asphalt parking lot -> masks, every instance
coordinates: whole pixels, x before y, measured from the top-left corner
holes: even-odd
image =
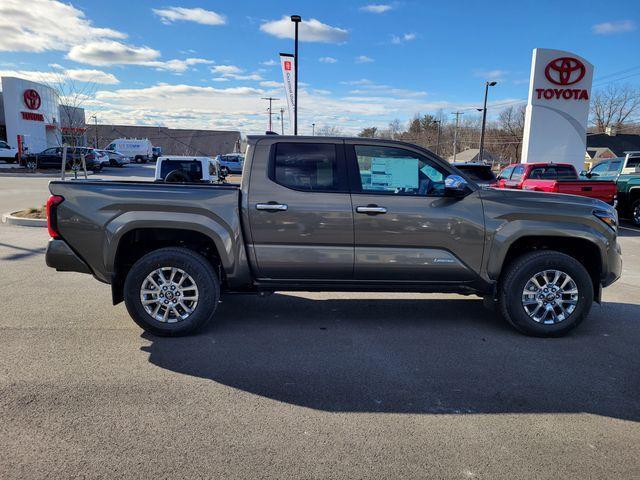
[[[479,299],[454,295],[345,293],[280,293],[267,298],[233,296],[223,299],[216,322],[198,336],[173,339],[157,338],[143,333],[129,318],[123,305],[111,306],[110,288],[83,274],[53,272],[44,265],[47,229],[0,225],[0,304],[0,479],[51,478],[506,478],[640,478],[640,231],[625,226],[620,232],[625,264],[622,279],[605,292],[603,305],[595,305],[588,320],[567,338],[533,339],[517,334],[492,313],[483,309]],[[43,204],[48,178],[0,177],[0,213]],[[100,178],[149,178],[151,165],[133,165],[109,170]]]

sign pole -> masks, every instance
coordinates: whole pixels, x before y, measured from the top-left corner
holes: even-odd
[[[298,46],[299,40],[299,23],[302,21],[301,16],[297,15],[291,15],[291,21],[295,23],[294,46],[294,76],[295,74],[294,87],[294,135],[298,135],[298,74],[299,52]]]

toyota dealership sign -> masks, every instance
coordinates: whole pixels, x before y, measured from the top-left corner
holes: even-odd
[[[533,54],[528,101],[526,111],[522,158],[522,163],[546,162],[571,163],[580,171],[583,167],[586,144],[586,133],[593,72],[593,66],[584,59],[570,52],[546,49],[535,49]]]

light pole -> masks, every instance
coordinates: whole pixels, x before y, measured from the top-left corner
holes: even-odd
[[[456,160],[457,150],[457,134],[459,122],[459,116],[465,113],[463,112],[455,112],[451,114],[456,116],[456,118],[454,130],[453,151],[453,162],[457,161]]]
[[[479,163],[483,163],[484,145],[484,141],[486,122],[487,102],[488,92],[488,88],[496,85],[498,83],[495,81],[486,81],[485,86],[484,105],[482,111],[483,111],[483,115],[481,131],[481,136],[479,150]]]
[[[97,116],[95,115],[91,115],[93,116],[89,117],[94,119],[94,148],[98,149],[98,144],[97,125]]]
[[[315,123],[312,123],[312,136],[315,136]]]
[[[295,25],[294,44],[294,73],[295,77],[294,88],[294,135],[297,135],[298,115],[298,79],[299,61],[298,50],[299,38],[298,40],[299,32],[299,24],[302,20],[300,15],[292,15],[290,18]]]
[[[281,107],[280,110],[281,129],[281,135],[284,135],[284,119],[283,121],[284,108]]]
[[[263,100],[268,100],[269,102],[269,109],[268,107],[269,115],[269,126],[268,131],[272,131],[272,101],[277,100],[279,100],[277,98],[269,97],[262,97]]]

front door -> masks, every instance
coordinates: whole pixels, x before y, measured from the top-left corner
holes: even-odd
[[[346,173],[343,144],[332,141],[315,140],[307,142],[275,142],[268,147],[257,145],[252,166],[249,197],[247,208],[252,239],[252,246],[258,268],[258,277],[262,279],[309,279],[348,280],[353,278],[354,253],[353,246],[353,215]],[[257,149],[267,149],[262,154]]]
[[[347,141],[346,154],[351,170],[355,236],[355,266],[354,275],[356,280],[414,282],[468,281],[476,278],[482,262],[484,235],[484,219],[482,203],[477,190],[462,198],[445,196],[444,181],[449,172],[443,164],[416,151],[395,146],[370,145]]]

